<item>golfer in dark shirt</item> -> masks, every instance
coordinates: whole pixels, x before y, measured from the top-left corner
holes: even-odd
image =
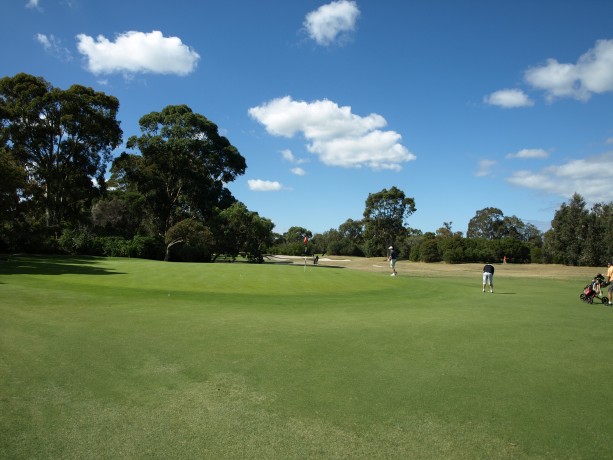
[[[493,283],[494,269],[493,265],[492,265],[488,263],[483,268],[483,292],[485,292],[486,285],[489,284],[490,292],[491,293],[493,293]]]

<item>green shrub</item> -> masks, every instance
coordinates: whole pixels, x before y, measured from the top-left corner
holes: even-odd
[[[442,259],[441,254],[439,253],[437,241],[433,239],[427,239],[422,243],[420,251],[421,261],[426,262],[440,262]]]
[[[59,248],[66,253],[73,255],[99,255],[100,249],[96,249],[100,247],[96,243],[96,239],[89,229],[82,227],[83,228],[69,229],[70,228],[64,229],[58,241]]]
[[[136,235],[129,243],[128,248],[128,256],[138,258],[158,260],[162,259],[164,255],[164,246],[162,243],[161,239],[153,237]]]

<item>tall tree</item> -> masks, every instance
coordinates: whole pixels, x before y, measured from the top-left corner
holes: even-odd
[[[310,239],[313,235],[311,231],[303,227],[297,226],[292,226],[284,233],[284,237],[287,243],[302,243],[304,238],[306,237]]]
[[[122,132],[116,119],[119,103],[116,98],[80,85],[73,85],[67,91],[55,88],[42,78],[21,73],[14,76],[0,79],[0,145],[6,145],[17,162],[23,166],[28,173],[30,195],[24,198],[32,200],[36,208],[43,212],[48,226],[60,224],[65,221],[75,222],[87,217],[92,199],[98,195],[100,187],[104,188],[104,175],[113,150],[122,142]]]
[[[416,211],[414,198],[406,197],[403,191],[394,186],[388,190],[384,189],[377,193],[370,194],[366,200],[364,214],[364,235],[367,256],[375,256],[384,255],[388,246],[398,240],[403,239],[406,230],[405,226],[408,218]]]
[[[139,194],[131,191],[126,192],[115,190],[108,193],[104,198],[97,201],[92,208],[92,221],[96,230],[104,234],[121,236],[130,239],[140,232],[144,234],[153,233],[146,231],[147,227],[146,214],[144,208],[144,198]]]
[[[504,236],[504,216],[501,210],[497,208],[489,207],[478,211],[475,216],[469,222],[466,236],[469,238],[474,238],[497,239]]]
[[[437,237],[446,238],[450,238],[454,236],[453,232],[452,231],[452,222],[444,222],[442,227],[438,229],[437,229],[435,233]]]
[[[217,239],[217,253],[229,255],[234,258],[243,252],[249,260],[256,262],[263,262],[263,256],[273,243],[273,232],[274,224],[268,219],[260,217],[257,212],[250,212],[243,203],[237,202],[220,213],[219,217],[222,222],[219,228],[221,233]]]
[[[554,218],[551,223],[552,227],[548,249],[552,254],[552,258],[554,262],[561,263],[568,265],[577,265],[580,263],[582,254],[588,233],[589,225],[589,212],[585,209],[586,204],[582,196],[575,193],[568,203],[563,203],[561,207],[555,214]]]
[[[10,151],[6,148],[0,146],[0,246],[0,250],[5,250],[14,248],[14,236],[19,230],[17,223],[21,218],[20,212],[22,199],[26,183],[26,173],[24,168],[15,161]]]
[[[353,219],[349,219],[339,226],[338,230],[341,237],[351,240],[354,244],[361,244],[363,239],[364,227],[362,221],[354,221]]]
[[[598,231],[595,243],[598,248],[598,257],[595,265],[606,265],[613,257],[613,202],[607,203],[598,203],[593,206],[591,212],[595,217],[598,227]]]
[[[186,105],[166,106],[161,112],[153,112],[142,117],[139,122],[142,135],[130,137],[127,144],[129,149],[138,149],[141,155],[124,153],[112,163],[113,180],[125,188],[136,189],[145,197],[150,211],[155,217],[159,234],[163,235],[176,223],[189,217],[207,221],[220,209],[225,209],[236,201],[225,185],[246,171],[246,160],[227,139],[219,134],[217,126],[202,115],[195,113]]]

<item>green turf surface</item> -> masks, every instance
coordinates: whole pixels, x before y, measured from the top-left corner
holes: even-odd
[[[17,257],[0,263],[0,458],[435,458],[610,458],[613,451],[611,387],[613,380],[613,308],[579,302],[578,296],[586,280],[507,278],[496,272],[496,294],[482,293],[480,276],[412,277],[409,269],[393,279],[386,273],[298,265],[180,264],[124,259]]]

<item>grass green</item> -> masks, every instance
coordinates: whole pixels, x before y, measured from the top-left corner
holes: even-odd
[[[298,265],[178,264],[132,259],[15,257],[0,264],[0,458],[257,458],[420,458],[424,459],[609,458],[613,449],[610,431],[613,421],[610,387],[613,377],[613,309],[579,302],[578,296],[587,280],[512,278],[496,273],[496,294],[481,293],[481,276],[411,277],[410,270],[393,279],[386,273]]]

